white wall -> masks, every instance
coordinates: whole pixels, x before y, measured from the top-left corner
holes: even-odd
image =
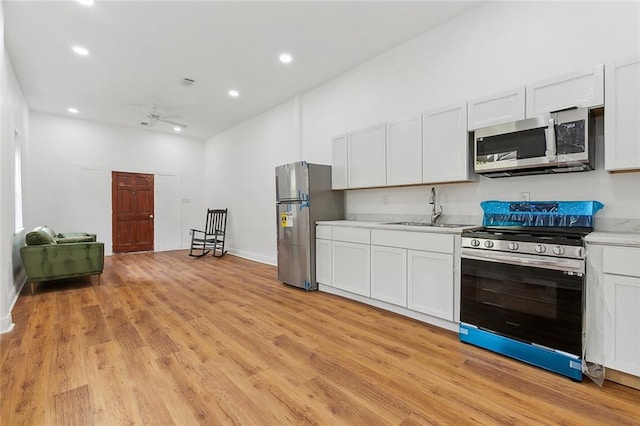
[[[14,160],[16,132],[18,132],[20,140],[24,141],[28,139],[29,112],[20,87],[4,45],[4,15],[3,6],[0,1],[0,38],[2,49],[0,56],[0,139],[0,306],[0,333],[10,331],[13,326],[11,314],[11,310],[16,300],[24,280],[14,281],[13,243],[14,239]]]
[[[206,203],[209,208],[228,208],[227,238],[226,243],[230,253],[267,263],[276,264],[276,234],[275,181],[274,170],[276,166],[300,160],[299,125],[299,107],[297,98],[208,140],[205,148],[206,168]]]
[[[303,159],[310,162],[327,164],[331,162],[331,136],[389,120],[490,94],[611,60],[628,57],[640,52],[640,4],[636,2],[496,2],[483,5],[340,76],[300,96],[298,114],[290,112],[290,103],[253,119],[207,141],[206,162],[216,164],[215,172],[207,174],[207,202],[219,205],[226,203],[233,208],[230,217],[233,221],[233,247],[239,252],[247,252],[266,259],[275,259],[276,250],[273,199],[273,165]],[[474,183],[438,185],[439,200],[448,215],[480,217],[479,202],[486,199],[518,199],[520,192],[529,192],[532,199],[596,199],[606,203],[606,208],[597,215],[606,218],[640,218],[640,173],[612,175],[605,173],[600,157],[597,171],[556,177],[550,176],[523,177],[498,180],[483,178]],[[347,191],[347,213],[349,217],[419,215],[427,216],[428,186]],[[296,132],[300,132],[299,146],[295,147]],[[390,204],[383,203],[386,195]]]
[[[180,249],[189,246],[189,229],[199,224],[203,218],[204,176],[203,141],[193,138],[45,114],[32,112],[30,123],[30,137],[25,149],[25,207],[25,228],[46,224],[52,227],[56,232],[73,231],[95,232],[104,243],[107,255],[112,253],[111,171],[150,173],[155,175],[155,251]]]
[[[640,2],[562,2],[496,2],[479,7],[444,25],[378,57],[302,96],[304,157],[307,161],[328,162],[331,158],[330,136],[380,122],[483,96],[612,60],[629,57],[640,52]],[[597,171],[561,176],[544,176],[497,179],[480,178],[477,183],[438,185],[439,200],[448,215],[481,215],[480,201],[487,199],[519,199],[520,192],[529,192],[532,199],[598,199],[607,205],[598,216],[604,218],[640,218],[640,173],[612,175],[605,172],[600,158]],[[347,191],[347,210],[349,218],[370,215],[427,215],[428,186],[416,187]],[[390,204],[384,204],[385,195]]]

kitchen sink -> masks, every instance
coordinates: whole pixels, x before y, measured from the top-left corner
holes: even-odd
[[[462,224],[440,224],[436,223],[436,224],[421,222],[389,222],[385,225],[393,225],[414,226],[433,227],[450,228],[454,228],[472,226],[474,225]]]

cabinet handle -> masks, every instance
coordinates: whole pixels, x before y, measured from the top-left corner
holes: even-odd
[[[548,127],[545,131],[546,137],[546,150],[545,154],[548,162],[552,162],[556,160],[556,148],[555,127],[555,123],[552,117],[549,121]]]

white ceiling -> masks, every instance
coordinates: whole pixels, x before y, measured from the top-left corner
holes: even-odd
[[[182,133],[193,137],[206,138],[225,130],[347,71],[375,56],[441,24],[477,5],[475,1],[370,2],[350,1],[329,2],[325,1],[246,2],[242,1],[97,1],[90,8],[73,1],[5,1],[5,43],[28,104],[33,111],[72,116],[66,109],[71,106],[80,109],[79,118],[139,127],[155,104],[161,113],[182,115],[174,120],[189,125]],[[293,62],[285,66],[278,61],[278,55],[285,51],[293,54]],[[77,56],[70,48],[76,44],[86,47],[91,53],[85,57]],[[152,130],[172,133],[173,126],[159,122]],[[230,88],[240,90],[240,97],[233,99],[226,94]],[[197,81],[191,88],[180,83],[186,76]]]

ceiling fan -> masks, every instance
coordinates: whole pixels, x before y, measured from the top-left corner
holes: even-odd
[[[169,124],[183,129],[188,127],[189,125],[172,120],[182,118],[182,115],[178,114],[163,115],[159,112],[157,107],[153,106],[151,111],[146,116],[146,120],[141,121],[141,126],[154,127],[157,122],[161,122]]]

